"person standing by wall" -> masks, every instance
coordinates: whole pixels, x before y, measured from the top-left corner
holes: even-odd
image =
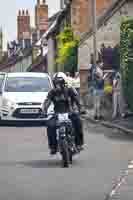
[[[96,72],[94,76],[94,89],[93,93],[94,97],[94,118],[95,120],[99,120],[103,119],[103,117],[101,113],[101,107],[102,99],[104,92],[104,84],[103,73]]]
[[[75,75],[73,82],[73,87],[75,88],[79,95],[80,95],[80,76],[79,72],[76,72]]]
[[[71,75],[70,72],[66,72],[67,81],[68,87],[73,87],[73,80],[74,80]]]
[[[114,119],[119,115],[122,117],[126,116],[125,115],[123,111],[124,111],[123,106],[122,90],[122,85],[121,76],[119,72],[118,71],[114,77],[113,82],[113,112],[112,119]]]

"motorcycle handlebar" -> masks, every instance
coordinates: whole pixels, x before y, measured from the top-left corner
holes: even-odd
[[[51,118],[51,117],[55,117],[59,114],[55,113],[49,113],[47,114],[43,113],[41,117],[42,118],[44,118],[44,120],[47,120]],[[70,116],[74,114],[81,114],[78,112],[68,112],[69,117]],[[60,114],[62,114],[61,112]]]

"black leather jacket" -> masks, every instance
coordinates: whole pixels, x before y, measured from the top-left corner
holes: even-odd
[[[52,102],[54,105],[54,109],[55,113],[62,113],[69,112],[73,112],[73,107],[74,103],[76,104],[80,112],[80,107],[79,98],[77,94],[73,89],[74,88],[70,88],[67,87],[63,88],[60,92],[59,90],[55,88],[53,89],[49,92],[47,97],[44,103],[44,112],[47,113],[48,108]]]

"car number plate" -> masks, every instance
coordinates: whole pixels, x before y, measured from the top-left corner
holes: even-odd
[[[39,113],[39,109],[22,109],[21,108],[20,113],[25,114],[38,114]]]

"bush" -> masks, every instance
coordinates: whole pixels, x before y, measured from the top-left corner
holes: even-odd
[[[73,31],[70,26],[66,26],[64,29],[64,31],[59,34],[57,38],[58,40],[58,55],[56,61],[56,62],[59,66],[63,66],[63,69],[61,70],[68,72],[66,71],[72,72],[77,71],[77,53],[79,38],[78,39],[75,35],[74,37]]]
[[[131,110],[133,111],[133,18],[124,18],[121,24],[121,32],[120,49],[120,56],[121,68],[123,84],[124,92],[128,104]]]

